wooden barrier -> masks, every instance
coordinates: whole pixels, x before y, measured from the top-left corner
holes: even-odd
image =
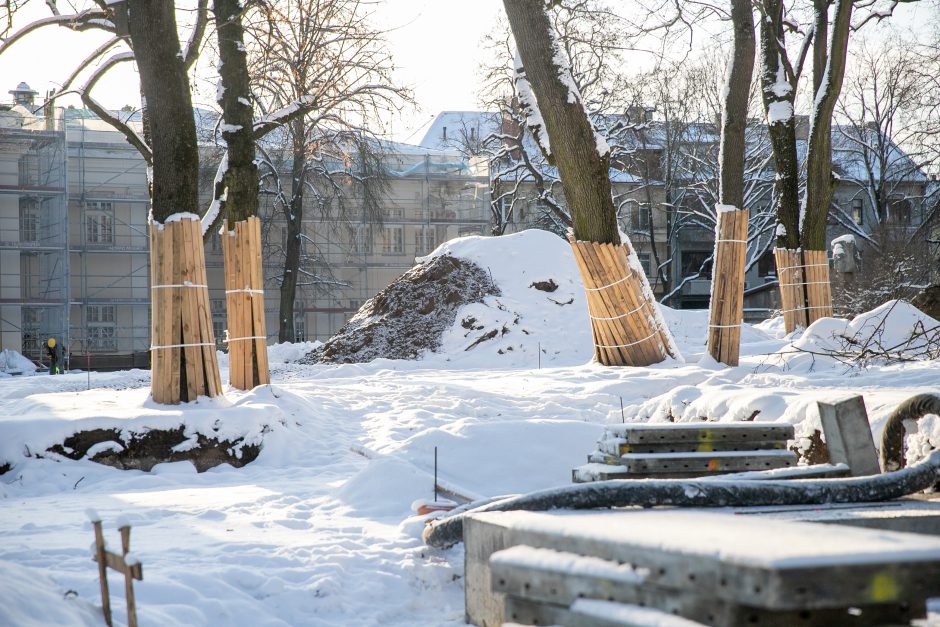
[[[643,287],[646,277],[637,271],[639,264],[632,268],[628,258],[634,254],[628,243],[617,245],[571,240],[571,246],[584,283],[595,348],[595,359],[604,365],[617,366],[645,366],[663,361],[666,357],[675,356],[671,338],[657,310],[655,301],[644,293]]]
[[[823,317],[832,316],[832,304],[827,255],[825,251],[799,250],[790,250],[777,248],[774,251],[786,332],[790,333],[799,328],[806,328],[818,319]]]
[[[221,394],[221,384],[216,356],[209,303],[201,227],[197,216],[163,224],[150,225],[152,317],[152,359],[151,388],[154,402],[167,404],[195,401],[199,395],[212,397]]]
[[[709,353],[715,360],[730,366],[737,366],[739,362],[741,327],[743,316],[743,296],[749,213],[747,209],[731,211],[719,211],[716,229],[716,241],[713,267],[707,344]]]
[[[260,219],[250,216],[247,220],[236,222],[233,229],[229,230],[228,220],[223,222],[222,241],[225,275],[228,335],[226,339],[229,349],[229,382],[235,388],[247,390],[270,382],[265,322],[260,227]]]

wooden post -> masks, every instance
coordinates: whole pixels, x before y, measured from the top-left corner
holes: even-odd
[[[619,245],[580,241],[571,238],[570,242],[584,283],[595,348],[595,359],[605,365],[644,366],[663,361],[667,357],[677,355],[668,330],[662,321],[655,303],[643,289],[644,276],[636,276],[636,272],[642,272],[637,263],[635,268],[630,262],[632,250],[627,243]]]
[[[229,356],[229,382],[234,387],[245,390],[270,382],[267,354],[260,231],[260,220],[253,216],[243,221],[236,222],[230,231],[227,219],[223,222],[222,237],[225,277]]]
[[[803,250],[803,261],[806,286],[808,321],[810,325],[820,318],[833,316],[828,257],[826,251]]]
[[[99,577],[102,600],[102,609],[106,623],[109,627],[113,626],[111,613],[109,592],[107,578],[106,554],[101,521],[97,520],[92,522],[94,528],[96,552],[96,560],[98,564]]]
[[[708,335],[708,352],[715,360],[730,366],[737,366],[739,362],[741,327],[743,316],[743,296],[749,213],[747,209],[728,211],[719,210],[716,228],[716,241],[712,277]]]
[[[150,225],[151,257],[151,291],[153,302],[151,359],[152,357],[152,394],[155,402],[169,404],[194,401],[200,395],[212,397],[222,393],[209,308],[204,253],[200,223],[197,216],[192,215],[163,225],[156,223]]]

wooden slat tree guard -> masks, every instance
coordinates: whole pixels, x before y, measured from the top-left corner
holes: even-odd
[[[234,387],[245,391],[270,382],[265,324],[260,225],[259,218],[252,216],[246,220],[235,222],[234,229],[229,230],[228,221],[223,221],[222,242],[224,260],[228,334],[227,341],[229,349],[229,382]]]
[[[210,313],[201,226],[197,216],[168,222],[164,225],[154,224],[150,226],[152,301],[152,395],[155,402],[166,404],[195,401],[199,395],[213,397],[222,393]]]
[[[731,211],[719,211],[716,229],[716,242],[713,268],[707,345],[709,353],[716,361],[732,366],[737,366],[739,362],[741,327],[743,316],[743,296],[745,277],[746,245],[749,215],[747,209]]]
[[[636,275],[628,260],[633,251],[627,243],[619,245],[582,241],[569,238],[585,286],[588,309],[591,320],[596,360],[602,364],[612,366],[645,366],[660,362],[673,354],[668,331],[658,324],[655,302],[645,296],[642,288],[645,277]]]
[[[112,619],[109,590],[107,578],[107,569],[110,568],[123,574],[125,579],[125,590],[128,620],[128,627],[137,627],[136,606],[133,588],[133,579],[142,580],[142,565],[135,560],[128,559],[128,554],[130,550],[130,525],[125,525],[120,527],[122,550],[120,554],[107,551],[102,530],[102,524],[100,520],[92,520],[95,534],[95,554],[93,560],[97,561],[102,599],[102,609],[106,624],[112,626]]]
[[[806,328],[821,317],[832,317],[832,302],[827,255],[825,251],[802,250],[791,250],[776,248],[774,251],[786,332],[790,333],[801,327]]]

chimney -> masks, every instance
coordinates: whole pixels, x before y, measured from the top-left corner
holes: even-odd
[[[34,105],[35,96],[39,93],[38,92],[30,88],[26,82],[20,82],[17,88],[8,92],[13,96],[15,104],[21,105],[31,110]]]

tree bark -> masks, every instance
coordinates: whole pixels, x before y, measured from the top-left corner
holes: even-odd
[[[218,185],[221,189],[216,189],[216,198],[223,197],[223,191],[228,190],[221,203],[220,216],[228,215],[232,221],[241,221],[258,214],[259,177],[256,162],[251,94],[239,0],[213,0],[213,4],[219,51],[219,72],[223,87],[218,102],[222,110],[223,127],[222,136],[228,149],[228,167]]]
[[[792,114],[795,91],[791,83],[789,91],[780,89],[777,77],[786,77],[781,58],[787,53],[779,47],[783,37],[783,0],[764,0],[765,19],[760,20],[762,70],[761,74],[762,96],[765,110],[768,114],[768,130],[777,174],[774,183],[778,224],[784,227],[777,232],[777,247],[793,250],[800,247],[799,216],[799,169],[796,146],[795,120]],[[771,121],[769,113],[775,103],[786,103],[790,106],[791,116],[785,120]]]
[[[745,133],[747,122],[748,102],[755,55],[755,41],[753,11],[750,0],[732,0],[731,15],[734,32],[734,41],[731,61],[726,79],[727,85],[722,111],[722,126],[719,151],[720,174],[719,189],[719,200],[721,204],[732,205],[740,209],[744,209],[744,173]]]
[[[835,183],[832,174],[831,136],[833,112],[841,90],[845,70],[853,0],[837,0],[835,18],[832,26],[831,43],[817,33],[814,39],[814,74],[815,96],[811,119],[807,158],[807,176],[804,213],[801,236],[802,248],[809,250],[826,250],[826,224]],[[827,59],[822,69],[818,68],[816,60],[820,55]],[[817,23],[825,20],[825,10],[822,18],[817,18]],[[824,49],[821,55],[815,51],[820,47]]]
[[[149,121],[150,138],[153,156],[152,195],[152,217],[161,223],[172,214],[183,212],[198,214],[198,169],[199,161],[189,81],[182,57],[175,20],[175,4],[169,0],[128,0],[129,16],[128,26],[138,68]]]
[[[619,244],[620,239],[609,179],[609,150],[603,151],[599,149],[595,131],[576,91],[569,68],[560,66],[557,60],[561,52],[552,35],[552,28],[542,0],[503,0],[526,77],[531,85],[546,128],[541,130],[551,138],[551,154],[545,155],[558,169],[572,218],[575,237],[580,240]]]
[[[285,209],[286,229],[285,257],[283,274],[280,289],[279,318],[279,342],[295,342],[294,317],[294,308],[300,265],[300,240],[303,210],[304,181],[306,174],[306,150],[305,141],[306,127],[302,119],[292,122],[293,151],[291,201]]]

